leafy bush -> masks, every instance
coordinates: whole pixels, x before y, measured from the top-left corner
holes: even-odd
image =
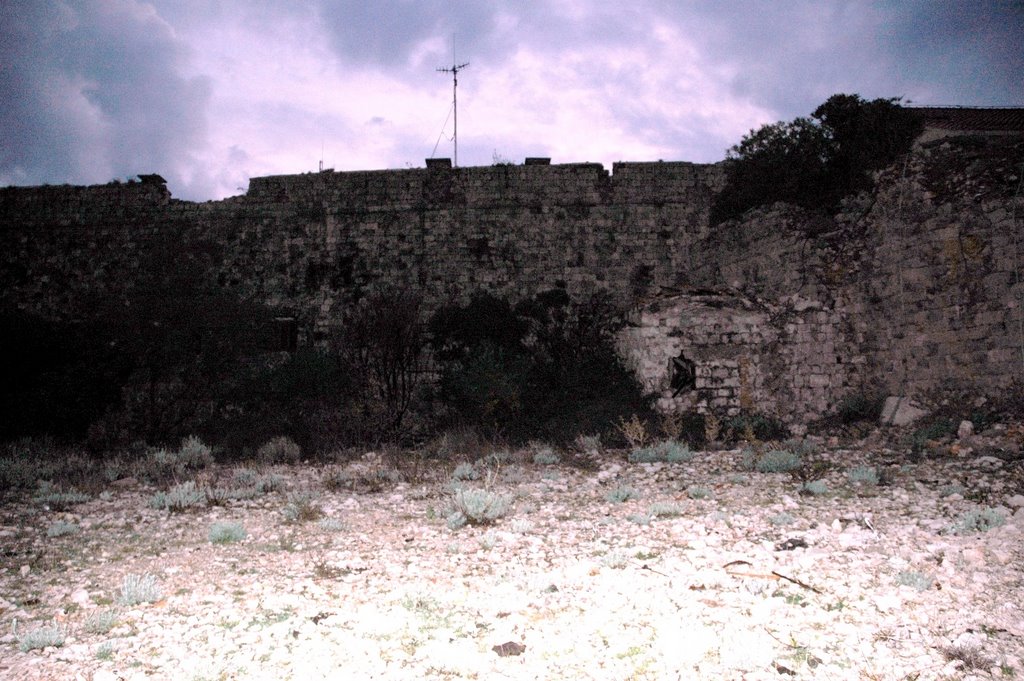
[[[89,501],[91,497],[73,488],[65,491],[49,482],[45,481],[40,481],[38,489],[34,497],[34,502],[48,507],[52,510],[59,511],[65,510],[73,505]]]
[[[49,624],[40,626],[22,633],[17,632],[17,623],[15,619],[14,628],[14,634],[18,641],[19,649],[23,652],[50,647],[59,647],[64,644],[66,637],[65,629],[54,620]]]
[[[944,418],[929,418],[916,429],[910,436],[910,444],[911,450],[915,453],[920,453],[924,451],[928,442],[934,440],[938,440],[953,435],[956,431],[957,425],[951,420]]]
[[[925,591],[931,588],[935,582],[932,576],[916,571],[901,571],[896,578],[896,582],[898,585],[911,587],[919,591]]]
[[[90,424],[98,419],[120,399],[121,374],[115,350],[106,341],[105,335],[94,320],[84,323],[70,323],[46,319],[18,310],[0,309],[0,354],[5,360],[0,366],[0,442],[21,437],[45,435],[79,437],[85,435]]]
[[[644,463],[663,462],[674,463],[690,461],[694,455],[687,445],[674,441],[668,440],[652,446],[633,450],[626,457],[632,463]]]
[[[858,466],[849,470],[847,474],[851,483],[858,484],[862,484],[866,486],[876,486],[879,482],[879,476],[876,468],[868,466]]]
[[[711,490],[705,487],[693,485],[695,486],[689,486],[686,491],[688,496],[692,499],[696,500],[705,499],[711,496]]]
[[[243,525],[237,522],[216,522],[209,528],[208,538],[211,543],[218,544],[223,544],[240,542],[246,538],[247,533]]]
[[[182,440],[179,450],[172,451],[161,448],[148,450],[142,459],[136,462],[135,469],[136,475],[158,485],[175,481],[213,464],[212,450],[196,437],[190,436]]]
[[[712,225],[737,217],[749,209],[780,201],[815,210],[832,211],[843,197],[871,187],[871,171],[887,167],[901,154],[908,152],[923,126],[915,114],[901,107],[898,99],[876,99],[868,102],[855,95],[836,94],[816,109],[811,117],[767,125],[745,136],[741,142],[729,150],[726,162],[726,185],[714,201],[711,213]]]
[[[670,517],[677,517],[683,515],[683,508],[676,504],[666,503],[656,503],[651,506],[648,515],[653,518]]]
[[[629,500],[639,498],[639,493],[633,488],[628,486],[620,485],[607,492],[604,497],[608,501],[614,503],[622,503]]]
[[[320,519],[323,515],[323,511],[318,502],[317,496],[308,492],[295,492],[288,495],[287,500],[287,504],[283,510],[283,514],[286,521],[290,523],[299,523]]]
[[[268,441],[260,447],[257,453],[258,460],[266,464],[285,463],[294,463],[298,462],[301,456],[301,449],[292,439],[286,436],[278,436]]]
[[[492,437],[501,435],[517,443],[537,438],[560,443],[570,443],[580,432],[607,431],[617,418],[649,410],[634,376],[621,365],[611,342],[618,315],[605,294],[596,294],[586,301],[573,303],[563,288],[556,288],[514,305],[488,294],[477,294],[465,307],[447,306],[440,309],[429,322],[436,356],[441,362],[440,399],[464,422]]]
[[[757,458],[753,465],[754,470],[763,473],[771,473],[788,472],[798,469],[801,465],[801,460],[799,456],[788,450],[770,450]]]
[[[1007,516],[993,508],[984,508],[969,511],[965,513],[954,523],[945,529],[944,533],[949,534],[963,535],[984,532],[1005,524]]]
[[[173,486],[169,491],[159,491],[150,498],[148,505],[152,508],[159,510],[167,510],[172,513],[181,512],[189,508],[204,505],[207,499],[206,491],[197,487],[193,480]]]
[[[751,414],[742,414],[725,419],[722,423],[723,438],[727,441],[735,441],[743,439],[768,442],[783,440],[788,436],[788,430],[782,422],[767,415],[755,413]]]
[[[461,489],[453,491],[451,512],[449,516],[449,525],[461,518],[464,523],[480,525],[492,523],[499,518],[508,514],[511,508],[511,502],[507,497],[484,489]]]
[[[91,613],[84,619],[81,625],[81,630],[88,634],[105,634],[112,630],[118,621],[118,614],[113,610],[98,610]]]
[[[63,521],[55,521],[48,526],[46,531],[47,537],[53,538],[63,536],[79,534],[81,530],[80,526]]]
[[[810,481],[804,482],[801,488],[801,492],[816,496],[820,496],[828,493],[828,487],[826,481],[822,480],[814,480]]]
[[[132,606],[144,603],[153,603],[162,599],[163,595],[162,587],[158,584],[155,576],[151,574],[138,574],[130,573],[123,578],[119,602],[126,606]]]
[[[846,425],[861,422],[877,422],[880,418],[885,399],[884,396],[857,393],[845,396],[835,408],[834,417],[838,423]]]
[[[535,465],[546,466],[555,465],[560,462],[560,458],[551,447],[544,445],[539,445],[535,447],[535,452],[533,458],[533,462]]]
[[[460,463],[454,470],[452,474],[452,480],[476,480],[481,476],[472,463]]]

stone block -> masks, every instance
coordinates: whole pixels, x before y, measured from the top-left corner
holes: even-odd
[[[912,402],[909,398],[901,396],[888,396],[884,403],[880,419],[881,425],[888,425],[903,426],[908,425],[926,416],[929,412]]]

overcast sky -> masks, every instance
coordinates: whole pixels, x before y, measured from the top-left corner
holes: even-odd
[[[452,78],[436,69],[469,62],[458,78],[459,164],[464,166],[550,155],[554,163],[676,160],[714,162],[753,127],[808,114],[833,93],[856,93],[866,98],[899,96],[916,104],[1024,106],[1024,2],[1020,0],[702,0],[386,0],[62,0],[0,0],[0,184],[100,183],[150,172],[165,176],[175,197],[202,200],[242,193],[253,176],[315,171],[320,165],[338,170],[421,167],[428,156],[452,156]]]

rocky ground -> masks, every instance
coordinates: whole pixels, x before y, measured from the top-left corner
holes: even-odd
[[[471,467],[435,462],[416,473],[406,461],[397,474],[386,460],[372,454],[353,463],[278,465],[255,472],[275,481],[253,495],[222,494],[175,513],[154,507],[157,488],[136,477],[121,477],[82,501],[24,490],[6,492],[0,514],[3,553],[0,559],[0,677],[12,679],[640,679],[937,679],[1024,678],[1024,494],[1019,429],[998,429],[932,450],[915,462],[875,433],[864,441],[801,444],[802,467],[786,473],[767,447],[696,452],[655,463],[631,463],[623,450],[581,455],[532,449],[484,458]],[[459,488],[486,490],[511,504],[493,523],[459,525],[449,514]],[[219,465],[194,476],[200,490],[253,482],[253,473]],[[231,532],[244,528],[245,538],[231,542]]]

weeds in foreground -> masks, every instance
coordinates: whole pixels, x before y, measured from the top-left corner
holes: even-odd
[[[509,498],[485,489],[456,489],[452,495],[451,509],[447,517],[447,523],[450,529],[457,529],[465,524],[480,525],[489,524],[509,513],[511,508],[511,502]]]
[[[301,450],[298,444],[286,436],[280,436],[272,439],[261,446],[257,451],[256,455],[258,460],[265,464],[293,464],[298,462],[301,457]]]
[[[312,493],[306,492],[295,492],[288,495],[287,503],[282,512],[287,523],[301,523],[320,519],[323,515],[323,511],[318,502],[318,497]]]
[[[995,508],[987,507],[982,509],[971,510],[963,514],[952,524],[943,530],[944,534],[964,535],[985,532],[1005,524],[1006,516]]]
[[[41,480],[38,485],[38,489],[34,497],[35,502],[55,511],[64,511],[74,505],[89,501],[92,497],[73,488],[66,491],[46,480]]]
[[[244,540],[247,536],[247,531],[241,523],[235,522],[216,522],[210,528],[208,534],[209,541],[214,544],[223,544],[236,543]]]
[[[156,576],[148,573],[140,575],[135,573],[126,575],[123,579],[119,601],[122,605],[131,606],[146,603],[153,603],[162,599],[163,595],[162,587],[157,583]]]
[[[52,523],[48,526],[46,531],[47,537],[52,538],[64,536],[80,534],[81,530],[80,526],[64,521],[59,520]]]
[[[607,501],[614,503],[622,503],[629,500],[639,498],[639,493],[634,488],[624,485],[620,485],[606,493],[604,497]]]
[[[204,505],[207,499],[206,490],[197,487],[195,482],[189,481],[174,486],[166,492],[160,491],[156,493],[150,498],[148,505],[152,508],[159,510],[166,510],[172,513],[178,513],[190,508]]]
[[[96,635],[109,633],[116,625],[118,621],[118,614],[113,610],[97,610],[89,614],[81,623],[81,631],[87,634]]]
[[[676,463],[690,461],[694,455],[687,445],[673,440],[669,440],[651,446],[634,449],[626,456],[630,463],[650,463],[659,462]]]
[[[788,450],[770,450],[757,457],[752,449],[748,448],[743,451],[743,463],[744,467],[763,473],[771,473],[790,472],[799,469],[802,465],[800,456]]]
[[[66,630],[54,620],[50,624],[45,624],[24,632],[18,632],[17,619],[12,622],[12,633],[18,641],[19,649],[23,652],[51,647],[59,647],[64,644],[66,637]]]
[[[874,467],[861,465],[848,470],[847,476],[851,483],[866,486],[877,486],[879,482],[878,470]]]

